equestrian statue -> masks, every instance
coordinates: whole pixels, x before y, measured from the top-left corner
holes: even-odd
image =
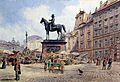
[[[51,17],[53,18],[48,21],[50,21],[49,23],[46,19],[42,18],[40,22],[40,23],[44,23],[45,28],[46,32],[46,40],[49,40],[49,31],[52,32],[57,31],[58,36],[57,39],[58,41],[59,37],[59,34],[61,34],[60,38],[61,36],[61,39],[63,34],[62,33],[62,29],[63,29],[65,33],[66,31],[65,26],[60,24],[56,24],[56,26],[54,22],[55,22],[55,17],[53,13]]]

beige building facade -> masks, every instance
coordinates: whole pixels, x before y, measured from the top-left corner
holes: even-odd
[[[119,46],[120,34],[120,0],[108,0],[104,3],[100,2],[100,6],[99,8],[95,8],[95,12],[91,14],[92,13],[87,14],[83,11],[80,11],[76,16],[75,26],[73,31],[66,34],[66,38],[67,42],[66,50],[68,50],[68,52],[73,52],[71,51],[78,52],[82,55],[83,54],[89,55],[87,56],[92,59],[95,58],[99,57],[103,58],[107,58],[111,57],[115,60],[120,60]]]
[[[116,49],[117,45],[117,41],[120,40],[120,1],[116,0],[109,0],[107,1],[103,4],[101,2],[100,6],[101,5],[99,9],[98,9],[92,14],[93,16],[93,24],[94,30],[93,28],[94,33],[93,38],[94,44],[93,42],[94,48],[93,50],[94,54],[94,58],[98,57],[105,58],[103,57],[107,58],[111,57],[114,58],[115,61],[118,55],[119,57],[119,52],[118,54]]]
[[[93,34],[92,17],[91,13],[87,14],[85,11],[81,11],[76,15],[75,19],[76,18],[74,30],[73,31],[66,34],[66,40],[67,42],[66,49],[69,53],[74,52],[80,53],[82,55],[88,55],[88,57],[92,58],[93,51],[92,47],[93,49],[93,44],[92,46],[93,41],[92,38]]]
[[[42,52],[42,43],[41,45],[42,40],[32,40],[28,41],[27,45],[28,49],[33,50],[38,50]]]

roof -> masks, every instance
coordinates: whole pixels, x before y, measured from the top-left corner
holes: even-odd
[[[107,4],[107,2],[105,2],[103,7],[101,7],[96,11],[91,15],[93,15],[102,11],[110,7],[111,6],[115,5],[119,3],[120,3],[120,1],[116,0],[115,1],[110,3],[111,4]],[[105,3],[106,3],[106,4],[105,5]]]

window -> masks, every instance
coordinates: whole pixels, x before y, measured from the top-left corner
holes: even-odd
[[[81,35],[84,35],[83,29],[81,29],[80,33],[81,31]]]
[[[77,36],[77,47],[77,49],[79,45],[79,41],[78,40],[79,40]]]
[[[81,41],[83,41],[83,35],[81,35]]]
[[[115,22],[118,22],[118,15],[116,15],[115,18]]]
[[[119,39],[119,37],[115,37],[115,41],[118,41]]]
[[[83,49],[83,43],[81,43],[81,49]]]
[[[107,25],[108,24],[108,20],[106,19],[105,18],[104,25]]]
[[[115,26],[115,31],[118,31],[119,28],[117,23]]]
[[[99,31],[98,29],[98,34],[101,35],[102,33],[102,29],[100,29]]]
[[[99,54],[102,59],[103,53],[102,55],[102,51],[99,51]]]
[[[97,41],[95,41],[95,47],[97,47]]]
[[[92,47],[91,46],[91,43],[90,45],[91,42],[88,42],[88,48]]]
[[[110,41],[111,45],[115,44],[113,42],[113,38],[111,38]]]
[[[111,17],[110,20],[110,24],[113,23],[113,17]]]
[[[102,25],[102,21],[99,21],[99,27],[103,26]]]
[[[110,9],[109,12],[109,14],[112,14],[112,9]]]
[[[100,30],[98,30],[98,35],[100,35]]]
[[[115,8],[115,13],[119,12],[118,11],[118,7]]]
[[[108,55],[108,50],[105,50],[105,57],[109,56]]]
[[[105,12],[104,15],[105,18],[107,16],[107,12]]]
[[[100,22],[99,27],[101,27],[102,26]]]
[[[100,14],[99,16],[100,20],[102,17]]]
[[[94,36],[97,36],[97,30],[94,31]]]
[[[105,33],[108,33],[108,27],[105,28]]]
[[[108,46],[108,41],[109,40],[105,39],[105,46]]]
[[[101,49],[101,42],[103,41],[99,40],[99,46]]]
[[[98,26],[97,21],[94,25],[94,28],[97,28]]]
[[[114,27],[112,25],[110,28],[110,32],[113,32],[114,31]]]
[[[90,39],[90,34],[88,34],[88,39]]]
[[[95,57],[99,56],[98,55],[98,52],[96,50],[95,52]]]

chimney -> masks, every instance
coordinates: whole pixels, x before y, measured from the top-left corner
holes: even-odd
[[[102,6],[103,2],[101,0],[100,3],[100,9]]]

